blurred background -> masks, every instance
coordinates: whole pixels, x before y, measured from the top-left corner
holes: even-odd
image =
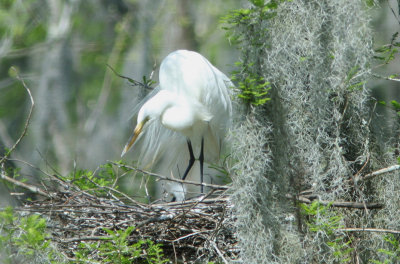
[[[225,37],[219,21],[222,16],[241,6],[241,1],[226,1],[200,0],[196,1],[176,0],[163,1],[139,0],[0,0],[0,155],[16,141],[23,129],[30,106],[30,100],[21,83],[15,77],[15,68],[31,90],[36,104],[28,134],[13,153],[12,158],[23,160],[40,167],[51,166],[64,175],[77,168],[94,169],[108,160],[119,160],[122,149],[132,131],[133,121],[129,119],[136,104],[147,92],[139,87],[134,87],[127,81],[115,75],[107,65],[111,66],[118,73],[139,81],[145,76],[149,77],[154,69],[153,80],[158,81],[157,71],[161,61],[169,53],[177,49],[188,49],[198,51],[229,75],[233,64],[237,59],[236,51]],[[22,173],[28,174],[32,173],[28,166]]]
[[[198,51],[229,76],[239,58],[239,53],[226,37],[219,20],[231,10],[240,8],[248,3],[243,0],[162,0],[158,1],[146,0],[0,0],[0,156],[13,145],[23,130],[30,106],[30,100],[20,81],[15,78],[16,72],[23,78],[30,89],[36,104],[28,133],[16,150],[12,153],[11,158],[28,162],[44,169],[53,168],[63,175],[72,172],[75,168],[94,169],[108,160],[119,160],[122,149],[131,132],[133,123],[130,117],[135,105],[147,94],[143,88],[133,86],[127,81],[115,75],[107,65],[111,66],[118,73],[139,81],[143,81],[143,76],[152,77],[154,81],[158,81],[157,71],[161,61],[170,52],[179,49],[188,49]],[[376,33],[376,46],[390,43],[393,34],[399,30],[400,24],[397,1],[381,1],[381,6],[374,9],[373,25]],[[399,83],[374,81],[370,83],[374,96],[381,100],[400,100]],[[383,76],[400,72],[398,60],[378,70]],[[34,176],[36,171],[19,162],[11,161],[10,166],[21,167],[23,176]],[[390,6],[395,10],[395,17]]]

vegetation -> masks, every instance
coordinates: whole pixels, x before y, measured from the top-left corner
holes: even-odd
[[[237,1],[145,1],[127,0],[105,1],[17,1],[0,1],[0,175],[3,183],[0,194],[0,263],[153,263],[194,262],[225,263],[231,260],[246,263],[400,263],[400,164],[400,107],[398,90],[388,91],[391,83],[399,83],[400,76],[395,67],[399,52],[399,11],[387,1],[357,0],[249,0],[239,7]],[[158,61],[168,52],[180,48],[195,49],[221,67],[232,67],[232,79],[237,85],[232,94],[236,108],[233,127],[229,139],[232,145],[228,168],[213,165],[229,186],[211,185],[213,199],[163,204],[156,198],[157,183],[165,177],[136,168],[131,160],[104,162],[118,159],[127,136],[131,109],[156,86]],[[385,9],[391,13],[397,29],[385,39],[372,30],[372,13]],[[226,40],[216,26],[218,19],[226,33]]]

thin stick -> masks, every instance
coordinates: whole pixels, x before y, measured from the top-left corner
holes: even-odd
[[[147,171],[137,168],[127,165],[121,164],[111,161],[106,161],[117,166],[136,171],[140,172],[144,174],[158,178],[164,180],[181,183],[208,187],[215,189],[219,189],[226,190],[230,188],[227,186],[211,184],[206,183],[202,183],[190,181],[171,178]]]
[[[189,234],[178,238],[170,242],[173,242],[171,243],[179,241],[186,238],[197,235],[202,233],[206,233],[210,231],[208,230],[206,231],[199,231],[192,233]]]
[[[342,229],[337,229],[337,231],[348,232],[372,232],[387,233],[396,234],[400,234],[400,231],[398,230],[381,229],[375,228],[340,228]]]
[[[114,239],[112,237],[102,236],[86,236],[88,237],[83,237],[67,239],[63,240],[60,239],[59,242],[64,243],[78,242],[83,241],[99,241],[106,240],[110,240]]]
[[[383,76],[376,74],[372,73],[371,75],[377,78],[383,79],[387,80],[400,82],[400,79],[398,78],[394,78]]]
[[[30,110],[22,133],[20,136],[11,148],[2,158],[0,161],[0,164],[4,163],[4,162],[15,149],[18,145],[24,136],[26,135],[28,127],[29,126],[33,111],[35,104],[30,90],[27,86],[24,81],[18,74],[17,70],[13,67],[10,68],[14,71],[15,71],[17,79],[22,83],[28,94],[30,98],[31,104]]]
[[[362,177],[361,176],[359,180],[358,178],[358,181],[363,181],[368,180],[372,178],[382,174],[391,172],[400,169],[400,165],[394,165],[375,171]]]
[[[227,260],[225,258],[221,252],[218,248],[216,244],[214,243],[216,242],[212,242],[213,246],[218,254],[222,259],[225,264],[228,264]]]
[[[107,67],[109,67],[112,71],[113,73],[119,77],[127,80],[131,83],[136,86],[139,86],[149,90],[153,90],[154,88],[145,84],[135,80],[126,76],[124,76],[116,72],[117,71],[113,68],[108,64],[107,63]],[[154,70],[152,73],[153,74]],[[151,75],[150,78],[151,80]]]
[[[320,204],[325,206],[329,205],[335,207],[351,208],[358,209],[366,209],[364,208],[371,209],[380,209],[384,207],[384,205],[379,203],[364,203],[360,202],[334,201],[327,201],[319,200]],[[299,202],[308,204],[312,203],[312,201],[302,196],[299,196],[296,198]],[[285,194],[287,198],[292,199],[294,195],[289,194]]]
[[[5,180],[17,186],[21,187],[30,191],[36,194],[39,194],[46,197],[51,197],[51,195],[45,192],[38,187],[24,183],[12,178],[8,177],[5,173],[5,172],[4,168],[1,169],[1,173],[0,175],[1,179]]]

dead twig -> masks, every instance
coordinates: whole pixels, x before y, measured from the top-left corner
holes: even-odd
[[[0,161],[0,164],[4,163],[4,162],[15,149],[18,145],[22,139],[26,134],[29,126],[33,111],[35,104],[30,90],[27,86],[24,81],[18,74],[17,70],[14,67],[10,68],[14,71],[15,71],[17,79],[22,83],[28,94],[31,102],[31,106],[29,112],[23,131],[17,140],[14,144],[6,153],[2,158]]]
[[[221,252],[218,248],[216,244],[214,243],[216,242],[212,242],[212,244],[218,254],[221,258],[225,264],[228,264],[228,262],[225,258]]]
[[[30,191],[33,193],[43,195],[41,196],[49,197],[50,199],[51,195],[50,194],[45,192],[38,187],[24,183],[12,178],[8,177],[5,173],[5,171],[3,167],[0,174],[1,178],[2,179],[19,187],[21,187]]]
[[[145,84],[135,80],[126,76],[124,76],[116,72],[117,71],[113,68],[108,64],[107,63],[107,67],[109,67],[112,71],[113,73],[119,77],[127,80],[135,86],[139,86],[149,90],[153,90],[154,88]],[[150,77],[151,80],[151,77],[154,71],[153,71]]]
[[[400,230],[381,229],[377,228],[339,228],[341,229],[337,229],[337,231],[344,232],[372,232],[387,233],[396,234],[400,234]]]
[[[356,209],[366,209],[364,208],[371,209],[380,209],[384,207],[384,205],[379,203],[368,203],[358,202],[338,201],[327,201],[319,200],[319,204],[326,206],[328,205],[334,207],[338,207]],[[300,202],[302,203],[311,204],[312,202],[313,201],[302,196],[299,196],[295,198]],[[286,197],[290,199],[293,199],[293,195],[287,193]]]
[[[364,176],[358,178],[357,181],[365,181],[373,178],[379,175],[395,171],[400,169],[400,165],[393,165],[376,171],[375,171]]]
[[[29,96],[31,103],[31,105],[26,122],[25,123],[23,131],[14,144],[6,153],[0,160],[1,171],[0,175],[2,179],[17,186],[28,190],[36,194],[39,194],[46,197],[51,197],[50,193],[45,192],[38,187],[19,181],[10,177],[6,175],[6,171],[4,167],[4,163],[19,144],[26,134],[29,126],[33,111],[35,103],[30,90],[27,86],[23,79],[19,76],[17,71],[13,66],[12,69],[16,74],[16,77],[23,85]]]
[[[203,186],[218,190],[226,190],[230,188],[228,186],[212,184],[196,182],[184,180],[177,179],[173,178],[169,178],[165,176],[147,171],[124,164],[120,164],[112,161],[106,161],[108,162],[119,167],[143,173],[143,174],[155,177],[159,179],[169,181],[176,182],[184,184],[188,184],[192,185]]]

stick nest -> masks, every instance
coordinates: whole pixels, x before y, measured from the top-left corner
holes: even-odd
[[[135,243],[141,240],[149,239],[158,244],[162,244],[163,254],[175,263],[178,261],[187,263],[213,261],[218,261],[237,258],[239,251],[236,245],[237,241],[233,233],[234,229],[232,222],[230,210],[231,206],[227,195],[223,193],[212,198],[204,197],[200,199],[181,202],[174,202],[159,204],[143,204],[130,199],[128,204],[117,199],[100,198],[79,189],[72,184],[57,179],[58,186],[63,187],[55,192],[40,190],[48,195],[47,199],[27,203],[19,210],[38,213],[48,218],[48,228],[51,234],[51,239],[60,252],[68,258],[73,259],[74,253],[81,242],[93,242],[102,243],[109,240],[109,235],[103,229],[123,230],[131,226],[135,227],[128,238],[130,243]],[[100,256],[93,252],[93,260],[100,260]]]

